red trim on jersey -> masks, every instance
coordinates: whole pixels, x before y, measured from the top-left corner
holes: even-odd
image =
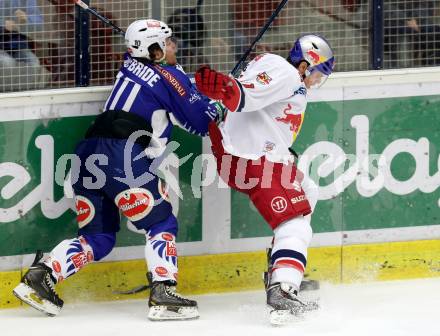
[[[242,82],[242,86],[245,88],[247,88],[251,89],[255,88],[255,85],[252,83],[247,83],[249,84],[243,83]]]

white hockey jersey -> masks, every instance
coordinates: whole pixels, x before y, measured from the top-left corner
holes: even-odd
[[[285,162],[293,160],[289,149],[295,140],[301,128],[307,103],[306,97],[307,91],[298,71],[282,57],[272,54],[264,54],[256,57],[249,63],[246,69],[238,79],[242,86],[244,94],[239,111],[233,112],[228,112],[225,122],[219,126],[223,135],[223,144],[226,151],[231,154],[241,157],[254,160],[264,156],[272,162]]]

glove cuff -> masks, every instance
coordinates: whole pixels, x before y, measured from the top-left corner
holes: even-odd
[[[232,112],[237,112],[241,111],[241,110],[244,105],[244,93],[241,84],[235,79],[229,77],[225,90],[225,94],[222,100],[223,105],[225,105],[228,110]]]

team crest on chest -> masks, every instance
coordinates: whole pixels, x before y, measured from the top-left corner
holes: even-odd
[[[146,189],[142,188],[133,188],[128,190],[127,190],[120,193],[116,196],[115,201],[116,204],[123,214],[125,216],[131,221],[137,221],[147,216],[152,209],[154,205],[154,198],[151,192]]]
[[[259,73],[256,78],[257,82],[264,85],[268,85],[272,80],[273,79],[269,76],[268,76],[266,72],[261,72],[263,73]]]

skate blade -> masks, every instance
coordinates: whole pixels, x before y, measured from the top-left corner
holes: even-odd
[[[306,301],[305,304],[304,308],[303,308],[305,313],[312,312],[320,309],[320,306],[318,302],[312,301]]]
[[[302,319],[298,316],[294,315],[290,310],[271,310],[269,318],[270,324],[276,326],[280,326],[295,322],[300,320]]]
[[[30,287],[23,283],[20,283],[13,291],[13,293],[18,299],[34,308],[35,309],[49,316],[55,316],[59,314],[61,310],[61,308],[57,306],[45,299],[40,298],[35,291]]]
[[[312,301],[310,302],[305,302],[304,306],[296,311],[288,310],[275,310],[272,308],[269,319],[270,323],[275,326],[280,326],[301,321],[303,321],[309,313],[317,310],[320,308],[318,303]]]
[[[168,309],[168,307],[164,306],[155,306],[149,308],[148,319],[155,321],[181,320],[197,319],[199,316],[198,307],[179,307],[176,311]]]
[[[319,281],[315,280],[307,279],[305,279],[301,282],[300,287],[300,292],[307,291],[313,291],[318,290],[320,289],[320,285]]]

